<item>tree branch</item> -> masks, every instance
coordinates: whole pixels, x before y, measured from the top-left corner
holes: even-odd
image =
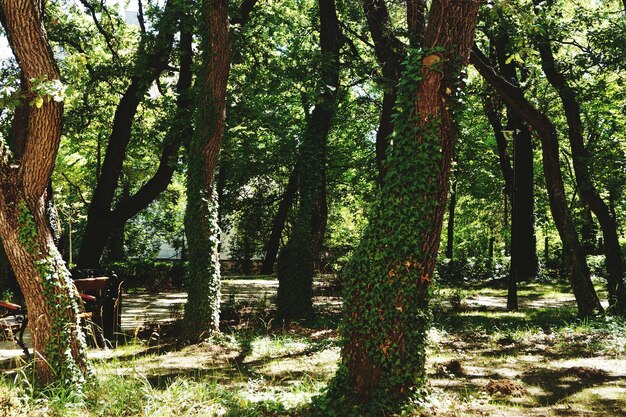
[[[230,23],[233,25],[237,24],[243,26],[250,20],[250,16],[253,9],[259,0],[243,0],[239,10],[239,17],[234,17],[230,19]]]

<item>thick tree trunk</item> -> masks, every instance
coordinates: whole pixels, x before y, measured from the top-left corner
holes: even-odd
[[[603,236],[605,247],[607,279],[610,309],[620,314],[626,314],[626,288],[624,284],[624,277],[621,250],[617,233],[617,226],[608,206],[603,200],[594,185],[589,170],[589,155],[585,148],[583,134],[584,129],[581,118],[581,110],[575,93],[557,67],[554,58],[549,38],[545,35],[538,35],[536,42],[541,58],[541,64],[547,79],[559,94],[568,124],[568,136],[571,150],[575,176],[583,203],[591,209],[599,221]]]
[[[185,227],[187,239],[189,267],[185,282],[188,296],[185,306],[184,319],[185,339],[196,343],[219,329],[220,281],[218,245],[219,237],[217,199],[214,187],[215,172],[225,126],[227,85],[231,61],[231,44],[229,30],[227,0],[203,0],[201,17],[202,39],[201,45],[202,57],[202,68],[198,78],[199,92],[196,130],[188,150],[187,206],[185,217]]]
[[[320,43],[322,59],[321,78],[322,91],[316,101],[316,105],[307,124],[307,128],[300,149],[300,163],[302,168],[298,175],[300,199],[296,221],[288,242],[283,248],[280,255],[277,268],[279,283],[277,298],[278,318],[286,321],[307,318],[313,316],[312,295],[312,286],[316,255],[320,248],[315,246],[323,240],[322,231],[325,227],[326,208],[326,166],[327,140],[335,112],[339,81],[340,61],[339,63],[340,35],[334,0],[319,0],[320,26]]]
[[[60,140],[63,105],[45,96],[41,106],[33,106],[29,111],[25,126],[23,152],[20,159],[13,160],[11,156],[0,150],[0,235],[8,258],[24,295],[30,320],[29,325],[35,352],[35,369],[40,380],[45,384],[58,380],[68,389],[79,391],[84,382],[88,369],[85,352],[84,338],[78,322],[78,309],[76,293],[68,271],[56,248],[48,224],[45,201],[45,192],[49,182]],[[36,79],[46,82],[60,82],[60,75],[52,54],[43,25],[43,1],[15,0],[4,0],[0,2],[11,47],[26,80],[25,93],[31,92]]]
[[[339,372],[333,381],[329,396],[341,406],[341,398],[347,398],[354,415],[364,411],[372,414],[372,404],[376,404],[377,414],[382,415],[398,410],[416,387],[424,383],[425,340],[430,316],[428,309],[428,288],[437,258],[448,190],[455,131],[451,113],[455,98],[449,95],[460,87],[460,66],[466,62],[473,37],[479,3],[471,1],[434,0],[431,4],[427,29],[424,39],[425,54],[410,52],[398,100],[403,111],[398,115],[385,180],[376,197],[365,233],[343,273],[346,288],[342,329],[344,344]]]
[[[494,72],[493,68],[489,67],[486,59],[477,47],[472,50],[471,62],[488,83],[500,94],[502,99],[515,113],[519,117],[526,121],[537,133],[542,143],[543,166],[552,215],[562,240],[570,271],[570,282],[577,301],[580,316],[589,316],[602,310],[600,303],[590,278],[589,269],[576,232],[567,203],[559,161],[559,152],[557,132],[553,124],[546,116],[535,109],[526,99],[519,89]]]
[[[274,266],[280,245],[280,242],[289,211],[293,204],[298,188],[298,175],[296,166],[293,170],[289,178],[285,191],[283,195],[273,222],[272,230],[266,246],[265,256],[260,273],[268,275],[274,273]]]

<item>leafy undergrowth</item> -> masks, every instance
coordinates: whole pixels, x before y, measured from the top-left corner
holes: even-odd
[[[43,392],[33,390],[28,367],[10,371],[0,383],[0,416],[305,416],[312,397],[320,395],[335,371],[339,356],[337,299],[326,295],[315,299],[320,313],[315,323],[275,327],[272,322],[272,307],[266,300],[240,301],[225,307],[223,333],[199,345],[182,347],[175,344],[176,324],[149,331],[114,350],[91,352],[99,385],[87,388],[83,398],[70,398],[62,386]],[[626,320],[601,316],[587,321],[578,320],[566,289],[557,285],[527,284],[520,287],[522,311],[506,312],[503,307],[505,292],[491,286],[478,286],[465,291],[441,290],[441,303],[435,303],[435,320],[429,336],[429,390],[406,407],[405,416],[626,416]]]

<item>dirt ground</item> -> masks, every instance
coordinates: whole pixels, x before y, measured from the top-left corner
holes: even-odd
[[[429,337],[427,369],[429,376],[430,393],[416,401],[408,416],[576,417],[581,416],[626,417],[626,321],[601,317],[591,321],[580,321],[576,319],[571,297],[564,287],[530,284],[520,287],[521,309],[517,312],[505,311],[505,290],[484,286],[471,289],[460,297],[451,290],[444,290],[435,306],[435,318]],[[217,339],[200,345],[181,348],[172,343],[185,299],[184,293],[173,292],[154,295],[138,292],[126,295],[123,320],[127,336],[136,340],[111,351],[92,350],[91,357],[98,362],[101,376],[139,374],[155,387],[164,387],[176,380],[209,378],[249,402],[278,401],[288,408],[305,406],[314,395],[318,395],[335,372],[340,351],[337,328],[342,300],[326,291],[325,283],[317,283],[315,303],[319,313],[316,323],[276,328],[272,322],[273,306],[271,301],[276,289],[275,280],[247,279],[226,281],[223,297],[223,334]]]

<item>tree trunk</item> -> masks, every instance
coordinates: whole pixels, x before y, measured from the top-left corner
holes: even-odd
[[[198,342],[219,329],[220,276],[218,247],[219,243],[219,234],[217,200],[214,183],[218,157],[225,126],[226,98],[227,85],[231,60],[231,46],[227,4],[227,0],[203,0],[201,12],[201,34],[202,67],[198,79],[199,94],[196,130],[188,150],[187,206],[185,216],[185,227],[187,239],[189,267],[185,282],[188,296],[184,314],[184,337],[191,342]]]
[[[581,209],[581,219],[582,223],[581,230],[581,237],[583,249],[587,255],[593,255],[597,254],[597,249],[598,244],[597,239],[597,230],[596,225],[593,218],[591,209],[587,206],[583,206]],[[584,201],[583,196],[580,200]]]
[[[619,314],[626,314],[626,288],[624,284],[624,278],[621,249],[617,233],[617,226],[608,206],[603,200],[594,185],[589,170],[588,162],[590,157],[585,147],[583,135],[584,130],[581,118],[581,110],[575,93],[557,67],[554,58],[549,38],[545,35],[537,35],[536,44],[541,56],[541,64],[547,79],[559,94],[568,124],[568,136],[571,150],[575,176],[583,203],[591,209],[599,221],[605,246],[607,282],[609,297],[609,308]]]
[[[83,268],[94,268],[98,266],[108,240],[112,232],[152,202],[169,184],[175,168],[182,137],[176,134],[167,136],[162,154],[160,164],[152,179],[147,183],[119,209],[112,210],[114,200],[128,145],[131,139],[133,121],[139,105],[153,83],[167,67],[176,29],[176,22],[182,12],[175,0],[168,0],[165,6],[154,48],[150,53],[145,53],[146,45],[140,44],[135,66],[135,72],[117,107],[104,159],[88,211],[88,217],[78,256],[78,267]],[[173,130],[181,127],[174,122]],[[181,60],[181,77],[183,72]]]
[[[530,131],[523,121],[518,120],[511,108],[507,105],[507,121],[506,130],[510,132],[513,138],[514,156],[512,170],[510,159],[506,153],[507,144],[503,134],[496,135],[500,155],[504,154],[507,158],[501,156],[501,164],[505,177],[505,181],[511,200],[511,238],[510,245],[511,263],[509,276],[516,281],[524,281],[537,275],[538,267],[538,260],[536,252],[536,238],[534,226],[534,158]],[[495,55],[501,74],[515,86],[519,86],[518,76],[515,64],[509,61],[509,52],[507,48],[510,42],[508,33],[499,33],[493,42],[495,49]],[[493,128],[503,130],[499,119],[493,115],[488,115]],[[510,289],[517,288],[512,283]]]
[[[455,212],[457,198],[457,182],[455,178],[452,182],[452,188],[450,194],[450,200],[448,206],[447,240],[446,245],[446,257],[452,260],[453,256],[454,230]]]
[[[280,245],[280,241],[282,236],[285,223],[287,219],[288,213],[292,206],[298,189],[298,175],[296,166],[293,170],[290,176],[284,193],[275,216],[270,236],[266,245],[265,256],[261,269],[261,274],[268,275],[274,273],[274,266]]]
[[[318,194],[313,210],[312,230],[313,238],[313,248],[314,270],[321,272],[323,268],[321,256],[327,226],[328,216],[328,209],[326,183],[325,175],[322,179],[322,189]]]
[[[515,113],[519,117],[526,121],[537,133],[542,143],[543,166],[552,215],[560,235],[568,261],[570,281],[578,306],[579,315],[585,317],[602,310],[600,303],[590,278],[589,269],[576,232],[567,203],[559,161],[559,152],[557,132],[553,124],[546,116],[535,109],[526,99],[521,91],[494,72],[493,68],[489,67],[486,59],[476,46],[471,53],[471,62],[478,71],[493,88],[497,90],[503,100]]]
[[[389,13],[384,0],[364,0],[363,5],[371,36],[374,43],[374,51],[378,62],[382,69],[382,82],[384,91],[379,125],[376,136],[376,160],[378,171],[378,180],[381,185],[385,174],[385,162],[389,139],[394,129],[392,117],[397,97],[398,83],[401,71],[401,63],[405,55],[405,47],[394,35]],[[419,10],[416,4],[422,0],[411,0],[414,4],[407,3],[407,12],[411,17],[407,21],[409,26],[419,27]]]
[[[508,150],[508,141],[504,134],[505,129],[502,125],[501,118],[501,108],[494,102],[493,98],[487,97],[484,101],[485,114],[493,130],[497,145],[499,165],[502,172],[505,185],[505,192],[510,199],[513,195],[513,170],[510,156]]]
[[[423,45],[426,23],[426,12],[427,0],[406,0],[407,14],[407,27],[409,39],[409,44],[411,48],[419,48]]]
[[[300,157],[301,169],[298,176],[300,199],[296,221],[288,241],[281,251],[277,268],[279,283],[277,298],[278,318],[287,321],[313,317],[312,286],[318,242],[323,238],[320,234],[325,222],[326,213],[326,175],[327,141],[333,117],[336,112],[340,65],[339,59],[340,35],[334,0],[319,0],[320,26],[320,43],[322,60],[321,79],[322,90],[316,101],[316,105],[307,124],[307,128],[300,146]]]
[[[511,221],[511,267],[510,274],[515,276],[517,281],[524,281],[536,276],[538,271],[538,264],[534,216],[534,159],[531,135],[526,125],[516,120],[513,113],[509,111],[509,124],[514,133],[514,176]]]
[[[88,371],[83,334],[79,326],[77,296],[68,271],[55,246],[46,215],[45,194],[52,172],[60,140],[63,105],[48,96],[30,110],[26,121],[23,152],[20,159],[14,159],[4,151],[0,151],[0,235],[8,258],[24,295],[30,319],[29,326],[35,352],[35,369],[40,380],[45,384],[55,381],[61,382],[66,388],[80,392]],[[25,93],[30,95],[36,82],[60,83],[60,75],[47,39],[43,23],[43,1],[15,0],[1,0],[0,4],[3,14],[10,45],[26,80]],[[37,100],[37,96],[30,96],[32,100]]]
[[[331,385],[329,396],[340,406],[347,399],[353,416],[365,411],[371,415],[374,405],[379,415],[396,412],[417,387],[425,383],[425,340],[430,318],[428,307],[428,287],[433,273],[439,246],[449,184],[449,178],[455,133],[451,108],[456,98],[449,95],[460,88],[460,66],[465,64],[472,42],[479,5],[478,1],[434,0],[431,4],[428,24],[424,39],[425,52],[410,51],[398,98],[402,112],[398,114],[384,182],[376,196],[365,232],[343,274],[346,289],[342,329],[343,345],[340,368]]]

